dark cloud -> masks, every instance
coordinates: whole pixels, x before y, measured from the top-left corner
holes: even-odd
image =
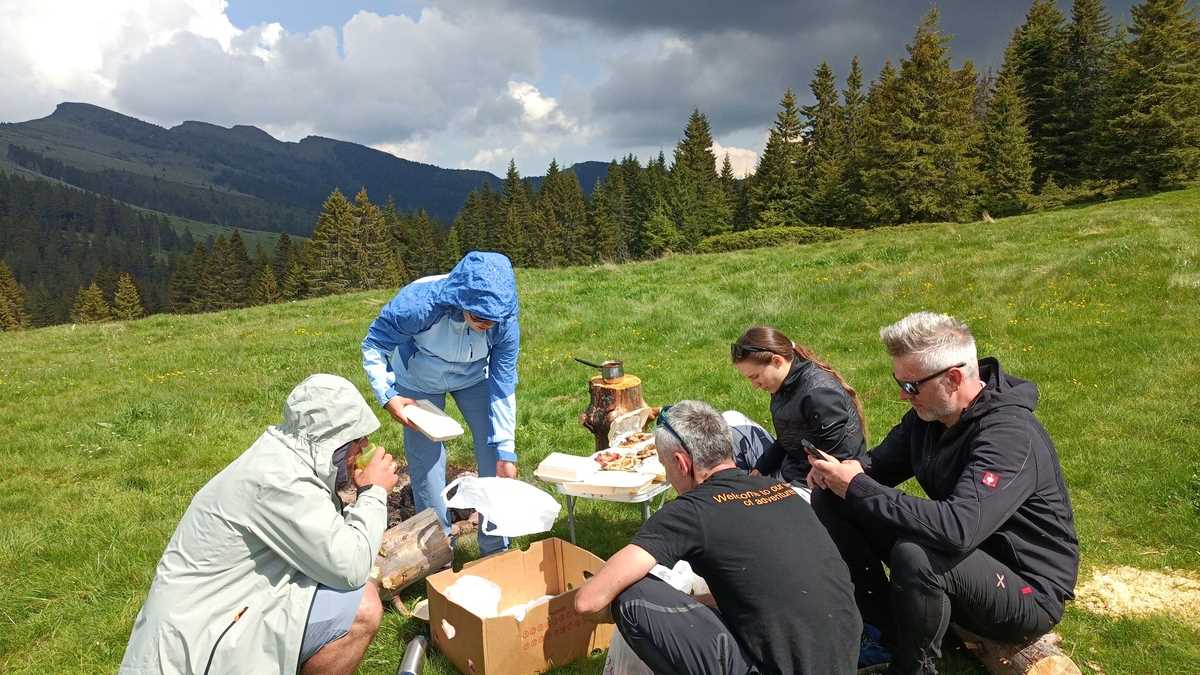
[[[784,89],[794,88],[802,102],[812,100],[807,87],[818,64],[827,60],[843,82],[852,57],[859,56],[867,83],[875,77],[885,60],[900,60],[920,21],[933,4],[923,0],[824,2],[771,2],[751,0],[735,3],[700,3],[682,0],[593,2],[580,0],[493,0],[542,21],[575,22],[580,33],[590,33],[611,44],[605,77],[593,92],[594,121],[601,125],[614,143],[651,144],[678,134],[693,107],[706,112],[717,135],[770,126]],[[979,70],[999,67],[1007,40],[1024,19],[1029,3],[979,0],[938,2],[941,30],[951,38],[950,49],[956,64],[971,59]],[[1116,21],[1123,21],[1133,0],[1108,3]],[[1063,3],[1064,14],[1069,14],[1069,4]]]

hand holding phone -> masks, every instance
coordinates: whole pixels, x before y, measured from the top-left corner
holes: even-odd
[[[806,439],[801,439],[801,443],[802,447],[808,456],[812,459],[822,460],[837,463],[837,459],[815,447],[815,446]]]

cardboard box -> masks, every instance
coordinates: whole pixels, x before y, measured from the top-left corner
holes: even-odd
[[[574,612],[574,595],[586,578],[599,570],[604,561],[587,551],[557,537],[532,543],[526,551],[514,550],[486,558],[467,565],[459,572],[447,570],[427,578],[431,632],[435,646],[465,675],[507,675],[519,673],[540,673],[571,662],[598,649],[607,649],[615,629],[612,624],[593,624]],[[499,611],[548,595],[554,595],[549,601],[532,607],[521,622],[512,616],[481,618],[446,598],[445,589],[467,574],[486,578],[498,584],[502,591]]]

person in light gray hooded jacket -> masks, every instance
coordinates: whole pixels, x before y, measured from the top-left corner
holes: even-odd
[[[376,416],[356,388],[344,378],[317,373],[302,381],[286,399],[283,423],[268,428],[251,447],[204,486],[192,500],[162,556],[146,600],[135,621],[120,673],[306,673],[353,672],[378,627],[383,607],[369,575],[387,523],[386,493],[396,484],[396,461],[382,449],[374,452],[365,468],[351,472],[360,492],[354,504],[343,509],[334,489],[339,465],[349,467],[367,446],[367,436],[380,427]]]

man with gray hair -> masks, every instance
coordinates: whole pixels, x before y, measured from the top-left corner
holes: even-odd
[[[865,621],[884,629],[884,641],[894,651],[891,673],[936,673],[941,641],[951,620],[984,637],[1007,642],[1025,642],[1046,633],[1061,619],[1064,603],[1072,597],[1078,569],[1078,543],[1071,504],[1054,444],[1032,413],[1039,397],[1036,385],[1003,372],[996,358],[977,359],[974,339],[967,325],[947,315],[918,311],[879,331],[892,362],[893,377],[911,409],[864,461],[814,461],[809,480],[814,489],[812,505],[834,539],[854,578],[856,599]],[[912,496],[895,488],[914,476],[929,499]]]
[[[663,507],[642,526],[631,543],[620,550],[576,593],[575,610],[597,622],[615,621],[619,631],[639,658],[655,673],[699,674],[704,673],[855,673],[862,625],[854,601],[849,572],[830,538],[807,503],[789,485],[767,477],[751,476],[736,467],[728,425],[719,412],[701,401],[685,401],[660,409],[654,440],[669,481],[680,496]],[[712,595],[692,598],[649,574],[656,564],[670,569],[683,559],[707,582]]]

